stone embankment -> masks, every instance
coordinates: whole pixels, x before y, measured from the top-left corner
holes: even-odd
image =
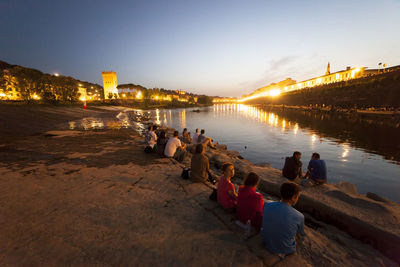
[[[377,195],[373,193],[368,193],[364,195],[358,193],[355,185],[346,182],[342,182],[338,184],[328,184],[320,186],[310,187],[302,187],[302,193],[296,208],[317,220],[336,227],[353,237],[376,248],[388,257],[400,264],[400,205]],[[240,156],[237,151],[227,150],[227,145],[218,145],[216,150],[208,149],[205,154],[209,159],[213,169],[219,171],[225,162],[232,162],[235,166],[235,183],[240,184],[245,175],[251,171],[257,172],[262,179],[259,185],[258,189],[266,194],[275,197],[279,197],[279,189],[281,184],[288,180],[282,177],[281,171],[273,168],[267,164],[254,164]],[[189,158],[184,163],[189,166]],[[174,129],[168,129],[171,135]]]

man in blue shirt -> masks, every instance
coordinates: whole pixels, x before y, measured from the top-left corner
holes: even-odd
[[[310,161],[309,162],[307,175],[306,176],[310,178],[313,182],[317,184],[321,184],[326,183],[327,179],[327,171],[325,161],[320,159],[320,155],[317,153],[313,153]]]
[[[297,203],[300,195],[300,188],[297,184],[290,182],[285,182],[280,186],[281,200],[282,201],[276,202],[265,203],[263,209],[263,219],[261,233],[266,247],[271,253],[287,255],[295,252],[296,248],[296,242],[295,238],[296,234],[304,235],[304,215],[292,207]]]

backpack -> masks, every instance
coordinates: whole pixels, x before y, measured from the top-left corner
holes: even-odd
[[[153,152],[153,148],[150,146],[146,146],[144,150],[145,153],[152,153]]]
[[[213,190],[210,196],[209,195],[209,199],[213,201],[217,201],[217,189],[213,189]]]
[[[184,168],[182,172],[181,177],[186,180],[190,178],[190,168]]]

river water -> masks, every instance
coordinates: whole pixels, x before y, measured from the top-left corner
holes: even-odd
[[[150,111],[150,115],[155,118],[155,123],[175,128],[180,131],[186,127],[192,134],[196,128],[205,129],[207,136],[211,137],[217,142],[228,145],[228,149],[238,151],[245,158],[255,163],[267,162],[273,167],[279,169],[283,168],[284,158],[291,155],[296,150],[302,152],[303,171],[305,171],[312,152],[318,152],[326,162],[328,170],[328,183],[335,183],[345,181],[355,184],[360,193],[372,192],[400,203],[400,126],[392,121],[387,122],[380,120],[362,119],[356,116],[348,116],[341,114],[331,114],[282,109],[265,109],[239,104],[223,104],[201,109],[195,113],[193,108],[189,109],[159,110]],[[125,116],[121,121],[128,127],[132,125]],[[148,111],[136,111],[143,114]]]

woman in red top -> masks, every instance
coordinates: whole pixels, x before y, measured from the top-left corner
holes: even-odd
[[[244,184],[239,189],[237,207],[237,214],[238,218],[243,224],[247,224],[247,221],[250,220],[252,226],[259,230],[260,230],[262,223],[263,202],[263,198],[261,194],[256,192],[256,188],[259,184],[260,178],[256,173],[250,172],[244,180]]]
[[[237,194],[235,190],[235,188],[231,181],[231,179],[234,175],[234,165],[231,163],[225,163],[223,166],[223,176],[221,176],[218,183],[217,192],[217,196],[218,202],[223,208],[233,212],[236,206],[237,200]]]

